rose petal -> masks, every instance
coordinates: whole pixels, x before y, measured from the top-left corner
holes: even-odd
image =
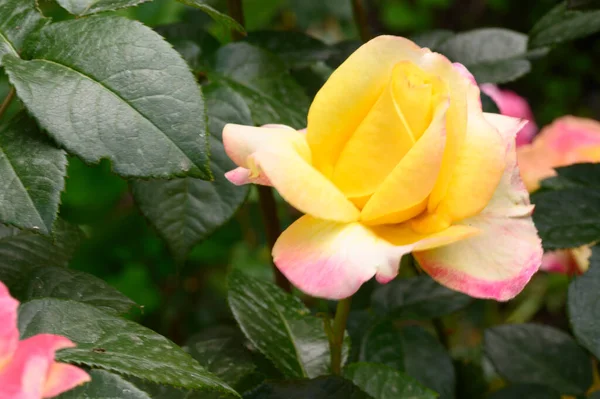
[[[19,338],[19,332],[17,328],[17,310],[19,303],[17,300],[11,297],[7,287],[0,281],[0,373],[2,369],[10,360],[17,347]]]
[[[577,264],[571,254],[570,250],[560,250],[556,251],[552,251],[544,253],[540,269],[547,272],[551,272],[571,275],[575,273],[578,269]]]
[[[55,354],[57,350],[75,346],[68,338],[50,334],[41,334],[29,338],[19,342],[18,346],[11,360],[0,372],[0,393],[8,396],[0,396],[0,398],[37,399],[42,397],[44,386],[48,372],[54,362]]]
[[[357,221],[360,214],[358,210],[333,183],[328,180],[310,164],[311,155],[306,142],[305,136],[291,129],[268,128],[258,128],[236,125],[226,125],[223,132],[224,146],[229,156],[241,167],[250,171],[236,170],[227,173],[226,177],[235,183],[254,182],[272,184],[286,201],[302,212],[323,219],[345,222]]]
[[[518,159],[522,177],[527,187],[531,191],[537,190],[542,179],[556,175],[554,168],[578,163],[591,162],[600,162],[600,123],[589,119],[567,116],[558,119],[550,125],[544,128],[531,145],[523,145],[517,149]]]
[[[442,284],[475,297],[503,300],[511,299],[520,292],[541,264],[542,252],[541,242],[530,216],[533,207],[529,203],[528,194],[520,178],[516,162],[515,143],[514,136],[519,125],[511,118],[495,115],[485,116],[502,134],[507,147],[506,169],[491,201],[481,214],[465,220],[461,224],[481,229],[481,234],[447,246],[414,253],[421,266],[435,279]]]
[[[480,87],[482,91],[490,97],[497,105],[501,114],[529,121],[529,123],[523,126],[521,130],[517,134],[516,139],[517,147],[530,143],[537,132],[537,126],[534,120],[534,116],[528,103],[525,99],[514,92],[509,90],[502,90],[493,84],[482,84]]]
[[[484,209],[494,194],[505,169],[505,157],[506,149],[501,135],[494,127],[484,119],[483,114],[473,111],[469,116],[466,138],[455,165],[453,174],[447,192],[435,212],[446,216],[453,221],[458,221],[476,215]]]
[[[313,296],[334,299],[345,298],[355,293],[363,283],[376,276],[377,280],[384,283],[389,281],[397,275],[400,259],[405,254],[416,248],[429,248],[450,243],[479,232],[467,226],[455,226],[443,232],[428,236],[415,233],[406,225],[398,225],[378,226],[372,229],[358,223],[345,224],[316,219],[309,216],[303,216],[283,232],[273,248],[274,263],[290,281],[301,290]]]
[[[446,141],[445,118],[449,103],[445,102],[439,106],[432,122],[428,129],[414,146],[386,178],[371,197],[364,207],[361,213],[361,221],[368,224],[399,223],[417,215],[425,209],[427,198],[436,183],[439,174],[444,152],[444,146]]]
[[[388,83],[394,67],[398,61],[411,61],[416,63],[421,56],[430,50],[420,48],[407,39],[391,36],[380,36],[363,45],[350,56],[341,66],[337,68],[317,94],[309,110],[307,139],[313,154],[313,160],[315,167],[329,177],[345,144],[371,109]]]
[[[260,175],[256,177],[252,177],[250,170],[242,167],[239,167],[226,173],[225,172],[225,177],[232,183],[238,186],[248,184],[256,184],[268,186],[272,186],[271,182],[264,176]]]
[[[52,398],[75,387],[91,380],[90,376],[83,370],[75,366],[68,364],[58,363],[54,362],[50,367],[45,384],[43,389],[42,398]]]
[[[334,168],[332,180],[348,197],[356,198],[372,194],[391,171],[411,148],[415,141],[401,110],[398,109],[394,100],[393,86],[391,82],[383,91],[377,101],[349,139],[345,145]]]

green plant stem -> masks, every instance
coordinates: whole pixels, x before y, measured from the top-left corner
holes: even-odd
[[[277,206],[272,189],[266,186],[257,185],[259,197],[259,201],[268,245],[271,251],[281,232],[280,223],[277,211]],[[234,19],[243,27],[245,27],[245,21],[242,0],[228,0],[227,3],[230,16]],[[273,269],[276,283],[279,287],[288,292],[292,291],[291,284],[273,263]],[[244,37],[242,34],[235,30],[231,30],[232,36],[236,41]]]
[[[373,36],[369,25],[368,18],[363,0],[352,0],[352,4],[353,12],[355,23],[359,31],[360,37],[363,42],[369,41]]]
[[[272,249],[281,232],[279,218],[277,212],[277,206],[272,189],[270,187],[258,185],[259,201],[263,219],[263,223],[265,227],[266,238],[270,251]],[[279,287],[288,292],[291,292],[291,284],[273,263],[273,269],[276,283]]]
[[[241,0],[228,0],[227,3],[230,16],[234,19],[243,27],[245,27],[245,21],[243,7]],[[243,34],[233,29],[231,32],[234,40],[239,40],[243,38]]]
[[[2,118],[9,107],[11,103],[15,96],[16,92],[14,86],[13,88],[12,86],[7,95],[0,106],[0,118]]]
[[[336,375],[341,375],[342,359],[342,354],[343,344],[347,321],[351,306],[351,297],[344,299],[340,300],[337,305],[336,312],[331,331],[330,345],[331,363],[331,372]]]

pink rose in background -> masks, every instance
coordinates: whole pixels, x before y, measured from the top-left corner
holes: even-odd
[[[600,123],[594,120],[570,116],[566,116],[556,120],[550,125],[545,127],[532,143],[523,145],[516,149],[521,176],[528,190],[532,192],[539,188],[541,180],[556,175],[554,168],[578,163],[593,162],[600,162]],[[588,269],[591,250],[587,247],[549,252],[544,255],[542,262],[541,270],[556,272],[572,275],[582,273]]]
[[[67,348],[75,346],[68,338],[50,334],[40,334],[20,341],[17,326],[17,310],[19,303],[16,299],[12,298],[6,286],[0,281],[0,399],[32,399],[51,398],[90,380],[89,375],[79,368],[72,365],[55,362],[55,352],[60,349]]]
[[[502,115],[514,117],[529,121],[518,133],[516,138],[517,146],[530,143],[538,130],[532,111],[527,101],[513,91],[500,89],[495,84],[481,84],[480,89],[494,101],[498,107]]]

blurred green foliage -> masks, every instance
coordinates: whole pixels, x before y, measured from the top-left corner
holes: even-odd
[[[225,299],[227,268],[240,268],[257,277],[270,276],[270,261],[254,192],[236,217],[195,248],[185,265],[177,267],[165,245],[144,220],[131,198],[126,181],[112,174],[108,162],[91,167],[72,157],[69,162],[67,188],[62,197],[61,216],[81,226],[89,238],[76,254],[71,266],[100,277],[143,306],[141,313],[130,316],[179,343],[203,327],[232,321]],[[462,31],[478,27],[497,26],[527,32],[537,19],[557,3],[552,0],[529,1],[526,6],[522,0],[367,0],[370,22],[376,33],[389,33],[407,36],[435,28]],[[529,99],[540,127],[562,115],[569,114],[600,118],[600,34],[554,48],[548,57],[534,62],[531,74],[507,86]],[[274,29],[303,30],[329,43],[357,38],[349,0],[245,0],[244,4],[247,30]],[[472,329],[498,321],[500,311],[512,321],[525,321],[535,317],[551,317],[564,303],[564,294],[568,279],[561,277],[542,275],[511,305],[493,306],[486,302],[478,302],[469,308],[468,317],[458,317],[452,323],[469,326],[451,339],[468,348],[456,347],[458,354],[467,359],[478,355],[469,352],[468,346],[478,344],[482,338]],[[172,0],[155,0],[117,13],[138,20],[152,27],[184,20],[207,28],[222,42],[230,41],[230,34],[204,15]],[[45,14],[57,20],[69,18],[65,12],[49,0],[41,0],[40,5]],[[297,215],[280,201],[280,214],[285,224],[289,224]],[[0,78],[0,96],[4,96],[8,88],[3,74]],[[226,1],[211,1],[212,6],[226,11]],[[368,283],[361,292],[368,297],[373,287]],[[356,299],[356,308],[362,301]]]

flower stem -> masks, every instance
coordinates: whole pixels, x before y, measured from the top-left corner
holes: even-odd
[[[267,242],[270,250],[272,249],[281,232],[279,218],[277,212],[277,205],[275,201],[274,195],[271,187],[258,185],[259,201],[260,206],[264,223]],[[276,283],[279,287],[288,292],[291,292],[291,284],[273,263],[273,269]]]
[[[15,96],[16,92],[14,87],[11,87],[7,95],[0,106],[0,119],[5,114]]]
[[[363,42],[366,42],[372,39],[372,35],[368,20],[368,18],[364,3],[362,2],[365,0],[352,0],[353,13],[354,17],[355,23],[359,31],[360,37]]]
[[[281,232],[280,223],[277,211],[277,206],[272,189],[266,186],[257,185],[259,197],[259,202],[261,210],[268,246],[271,251]],[[242,0],[227,0],[229,15],[238,22],[243,27],[245,27],[244,13]],[[291,292],[292,288],[290,283],[273,263],[273,268],[276,284],[285,291]],[[240,40],[243,36],[239,31],[231,30],[232,36],[235,40]]]
[[[245,21],[242,0],[228,0],[227,3],[230,16],[234,19],[243,27],[245,27]],[[231,32],[234,40],[238,40],[243,38],[243,34],[236,30],[232,30]]]
[[[330,342],[331,366],[331,370],[334,375],[341,375],[343,344],[347,321],[351,305],[351,297],[348,297],[339,301],[337,305],[335,317],[331,331]]]

